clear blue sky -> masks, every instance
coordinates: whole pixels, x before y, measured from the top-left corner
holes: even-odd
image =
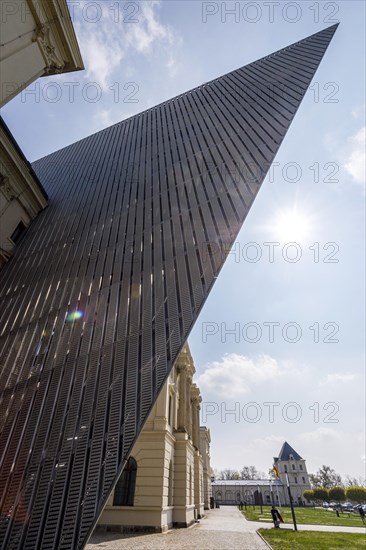
[[[267,177],[234,247],[189,339],[197,370],[196,379],[203,393],[202,420],[212,429],[212,466],[237,468],[250,463],[267,472],[285,439],[307,460],[310,472],[327,463],[342,474],[365,475],[364,414],[364,304],[365,184],[364,161],[365,127],[365,2],[203,2],[197,1],[69,2],[86,69],[82,72],[40,79],[3,109],[3,116],[28,158],[32,161],[153,105],[301,39],[338,21],[341,23],[280,150],[271,178]],[[269,257],[270,242],[275,242],[272,262]],[[301,258],[296,262],[291,261],[297,253]],[[240,332],[228,335],[230,328]]]

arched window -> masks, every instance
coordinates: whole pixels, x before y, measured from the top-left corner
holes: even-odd
[[[133,506],[134,502],[135,487],[136,483],[137,465],[136,460],[132,457],[130,457],[127,462],[126,466],[123,471],[117,483],[114,492],[113,506]]]

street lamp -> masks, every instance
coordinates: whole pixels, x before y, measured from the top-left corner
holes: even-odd
[[[257,486],[257,488],[259,496],[260,503],[261,513],[262,514],[263,514],[262,501],[262,495],[259,487],[259,483]]]
[[[288,492],[290,503],[291,510],[294,527],[294,530],[297,531],[297,526],[294,509],[293,504],[293,502],[290,488],[288,475],[287,472],[285,473]]]

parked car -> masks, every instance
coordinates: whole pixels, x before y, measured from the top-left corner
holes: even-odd
[[[344,503],[343,502],[341,506],[343,510],[350,511],[354,508],[353,507],[352,503],[348,502]]]
[[[351,510],[357,513],[359,513],[359,509],[362,508],[366,514],[366,504],[358,504],[352,507],[354,508]]]

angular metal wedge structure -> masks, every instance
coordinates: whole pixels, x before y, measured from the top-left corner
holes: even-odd
[[[85,544],[110,493],[121,472],[133,444],[224,263],[225,253],[234,241],[334,33],[335,25],[288,47],[183,94],[39,160],[33,165],[49,196],[49,206],[31,226],[15,254],[0,274],[1,356],[0,476],[1,496],[0,537],[3,550],[81,549]]]

